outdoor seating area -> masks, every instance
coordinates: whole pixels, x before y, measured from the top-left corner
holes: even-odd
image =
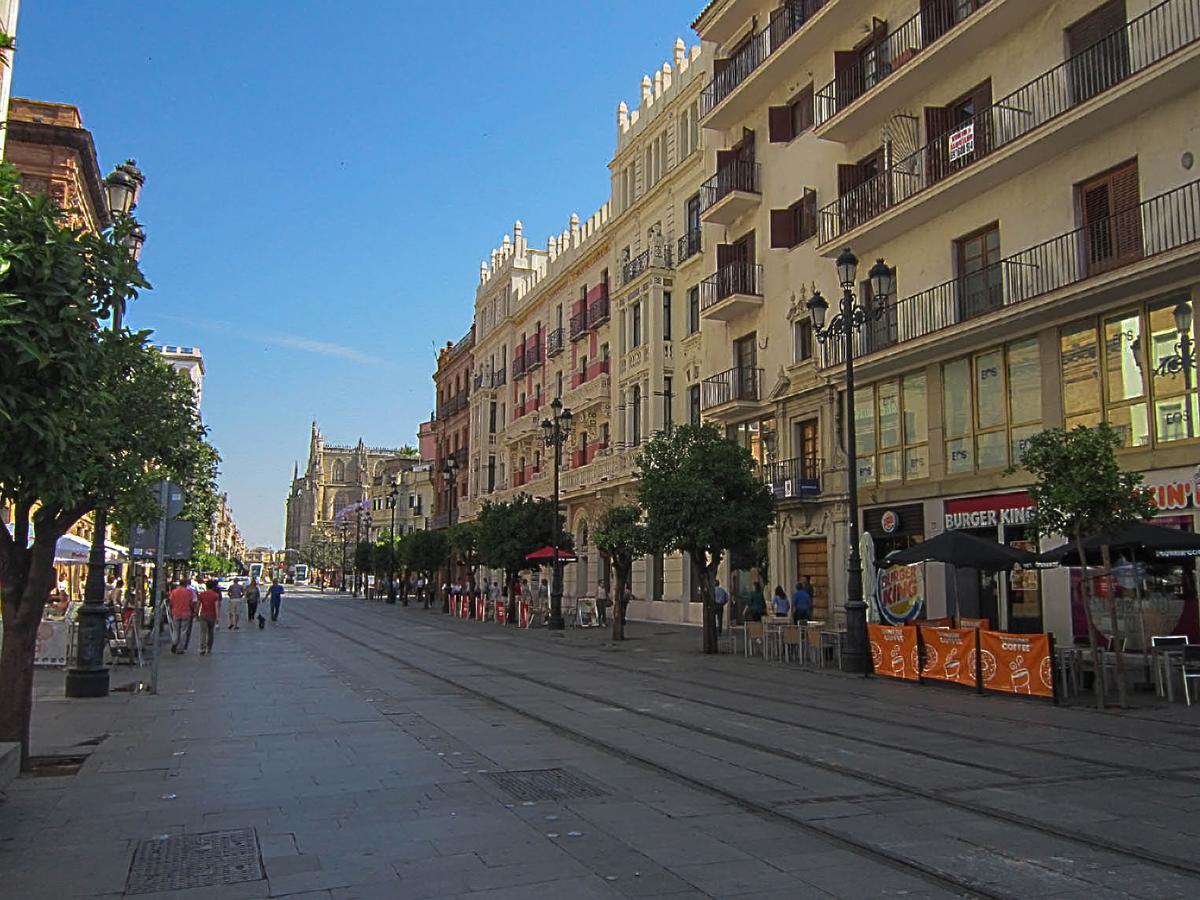
[[[817,668],[840,668],[844,631],[838,630],[821,620],[810,620],[794,623],[786,616],[768,616],[759,621],[746,621],[729,625],[722,629],[718,647],[719,652],[741,655],[745,657],[759,657],[767,661]]]

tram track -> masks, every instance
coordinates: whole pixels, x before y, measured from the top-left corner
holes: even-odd
[[[997,809],[938,790],[931,790],[758,739],[752,740],[711,726],[561,685],[538,683],[543,689],[615,709],[668,726],[702,734],[735,747],[767,753],[896,794],[916,798],[974,816],[1163,869],[1175,875],[1200,876],[1200,867],[1188,860],[1146,848],[1117,842],[1006,810]],[[463,683],[354,634],[337,625],[302,614],[305,619],[353,643],[402,666],[494,704],[603,751],[611,753],[753,811],[833,841],[845,847],[915,873],[942,886],[984,897],[1009,896],[992,884],[963,877],[814,821],[792,815],[784,808],[771,807],[699,779],[689,777],[649,757],[533,712],[494,694]],[[387,635],[420,650],[474,666],[486,672],[526,681],[528,673],[445,650],[393,632]],[[372,638],[380,636],[376,623],[348,622],[344,614],[338,624],[367,631]],[[712,704],[692,698],[674,698],[701,707],[700,715]],[[780,725],[804,731],[806,724],[780,720]],[[954,759],[955,765],[971,767],[970,763]],[[576,657],[575,662],[592,662]]]
[[[950,728],[934,726],[923,720],[918,730],[990,747],[1004,747],[1023,753],[1075,763],[1082,763],[1139,776],[1200,785],[1200,777],[1171,770],[1154,769],[1134,764],[1107,760],[1009,741],[993,734],[986,737]],[[785,707],[790,710],[807,710],[895,728],[914,728],[913,722],[857,711],[849,714],[844,708],[813,702],[811,695],[790,695],[784,699],[741,690],[732,685],[722,684],[720,693]],[[618,671],[647,675],[711,692],[712,685],[658,669],[623,665],[613,661],[599,658],[589,650],[588,662]],[[830,736],[848,739],[890,748],[891,744],[883,744],[867,736],[793,721],[785,718],[762,714],[759,718],[781,724],[803,727]],[[1107,732],[1071,726],[1076,733],[1155,749],[1174,750],[1179,748],[1162,742],[1114,735]],[[538,647],[536,652],[578,662],[582,656],[552,647]],[[727,712],[745,712],[740,709],[712,700],[706,695],[702,702]],[[992,720],[1027,726],[1028,722],[992,715]],[[938,709],[938,714],[971,720],[963,713]],[[666,695],[695,702],[697,698],[659,690]],[[456,632],[439,624],[422,623],[450,634]],[[928,714],[928,708],[905,704],[916,713]],[[928,756],[961,765],[959,758]],[[1010,775],[1020,774],[994,767],[994,773]],[[987,771],[987,764],[971,764]],[[1200,743],[1200,728],[1196,737]]]

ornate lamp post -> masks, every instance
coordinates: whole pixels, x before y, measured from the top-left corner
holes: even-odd
[[[84,603],[78,614],[78,629],[74,665],[68,670],[65,681],[65,696],[70,697],[100,697],[108,695],[110,686],[109,670],[104,664],[104,653],[107,637],[107,608],[105,604],[105,588],[107,509],[102,503],[93,512],[93,530],[84,595]],[[136,262],[145,239],[145,232],[131,217],[145,178],[131,159],[112,171],[105,181],[106,195],[113,224],[129,228],[122,238],[122,243]],[[112,310],[111,327],[113,331],[121,331],[126,297],[121,297]]]
[[[835,261],[842,290],[840,309],[826,327],[825,320],[830,304],[816,290],[806,305],[812,316],[816,337],[821,343],[840,338],[843,342],[846,376],[845,441],[848,463],[849,547],[845,609],[848,645],[842,651],[843,666],[847,671],[868,674],[870,658],[866,624],[866,605],[863,598],[863,577],[859,541],[858,482],[854,392],[853,336],[884,314],[887,299],[894,289],[892,270],[880,258],[869,271],[873,303],[868,307],[858,302],[855,293],[858,259],[847,247]]]
[[[1182,373],[1185,387],[1184,412],[1188,438],[1195,437],[1195,426],[1190,395],[1193,383],[1192,379],[1196,366],[1196,359],[1192,337],[1193,309],[1189,301],[1183,300],[1174,307],[1173,314],[1179,341],[1174,344],[1173,353],[1162,358],[1155,368],[1155,374],[1160,377],[1171,376]]]
[[[389,536],[388,559],[388,576],[387,603],[392,604],[396,603],[395,578],[395,528],[396,508],[400,490],[398,481],[393,481],[388,497],[388,503],[390,510],[391,522]]]
[[[564,630],[565,624],[562,614],[562,562],[559,556],[560,530],[559,524],[560,474],[562,447],[570,437],[573,421],[573,413],[563,406],[561,399],[556,397],[551,403],[552,417],[544,419],[541,424],[545,445],[553,450],[553,533],[552,545],[555,553],[552,563],[551,589],[550,594],[551,608],[548,626],[549,630]]]
[[[454,524],[454,509],[456,494],[456,481],[458,461],[455,456],[449,454],[443,462],[443,478],[447,486],[447,528]],[[449,593],[449,585],[451,581],[452,551],[447,540],[447,563],[445,589],[443,593],[443,613],[449,614],[450,610]]]

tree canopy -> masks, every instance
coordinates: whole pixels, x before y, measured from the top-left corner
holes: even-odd
[[[716,651],[716,630],[711,586],[723,553],[728,550],[751,551],[755,541],[766,533],[773,519],[774,501],[769,488],[757,474],[750,452],[725,436],[711,422],[697,425],[683,425],[658,434],[645,444],[638,457],[640,502],[646,513],[646,524],[650,544],[663,551],[684,551],[702,571],[702,591],[704,598],[704,648],[707,653]]]
[[[546,498],[535,498],[522,493],[510,500],[499,502],[485,501],[478,516],[476,543],[480,562],[489,567],[503,570],[510,581],[521,571],[533,567],[526,559],[527,555],[552,543],[554,515],[553,502]],[[559,548],[570,549],[573,545],[572,537],[566,530],[565,521],[560,511],[558,515],[560,529]]]
[[[616,582],[613,593],[612,635],[614,640],[624,640],[624,592],[631,576],[632,565],[637,558],[652,550],[648,530],[643,522],[643,512],[637,505],[623,504],[607,508],[600,516],[593,532],[593,540],[597,547],[609,557],[615,570]]]

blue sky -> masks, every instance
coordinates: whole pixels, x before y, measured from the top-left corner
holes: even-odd
[[[636,105],[641,77],[669,60],[675,37],[697,42],[689,28],[702,0],[533,0],[517,3],[413,0],[345,0],[338,4],[283,0],[218,0],[179,2],[32,0],[22,4],[14,76],[15,95],[79,105],[105,170],[133,155],[148,178],[138,213],[149,235],[141,262],[155,289],[130,308],[129,325],[154,329],[160,342],[201,346],[207,363],[203,415],[224,458],[221,481],[249,543],[281,544],[284,504],[294,459],[305,460],[311,419],[317,418],[330,441],[393,445],[415,442],[416,426],[430,414],[435,347],[463,335],[469,324],[479,264],[519,217],[533,246],[565,227],[571,211],[587,217],[606,199],[618,101]]]

